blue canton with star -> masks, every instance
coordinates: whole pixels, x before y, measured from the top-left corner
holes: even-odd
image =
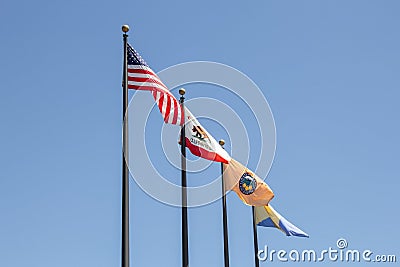
[[[128,55],[127,61],[128,59],[128,65],[143,65],[147,67],[149,67],[148,65],[139,54],[135,49],[128,44]]]

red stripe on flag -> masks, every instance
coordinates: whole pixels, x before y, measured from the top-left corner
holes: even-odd
[[[168,122],[169,116],[170,118],[171,106],[171,97],[167,97],[167,100],[165,112],[165,121]]]
[[[161,112],[164,119],[164,121],[166,121],[165,114],[164,112],[163,114],[163,109],[162,111],[164,100],[165,94],[161,94],[161,95],[158,101],[158,105],[160,112]]]
[[[152,78],[140,77],[133,77],[129,76],[128,79],[128,81],[139,82],[143,83],[146,82],[151,83],[155,83],[163,87],[167,90],[169,89],[160,81],[160,80]]]
[[[186,137],[186,146],[191,152],[193,154],[202,158],[213,161],[225,163],[229,163],[228,161],[216,153],[215,152],[211,152],[200,147],[193,145],[190,141],[188,137]]]
[[[174,97],[173,102],[174,107],[173,112],[173,117],[172,124],[177,124],[178,114],[178,108],[180,108],[178,103],[177,102],[177,101]]]
[[[147,74],[152,75],[156,77],[158,76],[152,71],[144,69],[133,69],[128,67],[128,73],[134,73]]]
[[[140,90],[149,91],[153,91],[155,88],[152,86],[140,86],[136,85],[128,84],[128,89]]]

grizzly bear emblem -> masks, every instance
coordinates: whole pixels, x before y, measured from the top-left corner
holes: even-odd
[[[207,134],[206,133],[202,128],[201,126],[193,126],[192,132],[193,131],[195,133],[195,137],[200,138],[198,139],[203,139],[208,138]]]

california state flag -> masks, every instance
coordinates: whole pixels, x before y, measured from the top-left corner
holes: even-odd
[[[201,157],[205,159],[219,162],[228,163],[232,159],[229,155],[219,144],[201,125],[189,110],[185,107],[185,127],[186,147],[190,150],[192,154]]]

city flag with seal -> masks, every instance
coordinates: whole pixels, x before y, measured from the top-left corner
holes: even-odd
[[[187,108],[185,108],[185,128],[186,146],[191,152],[193,154],[208,160],[225,163],[229,163],[231,159],[229,155],[209,133],[204,128]]]
[[[266,206],[274,196],[274,193],[266,183],[251,171],[237,161],[232,158],[228,164],[224,164],[224,168],[223,177],[225,185],[225,191],[233,190],[245,204],[255,206]]]

